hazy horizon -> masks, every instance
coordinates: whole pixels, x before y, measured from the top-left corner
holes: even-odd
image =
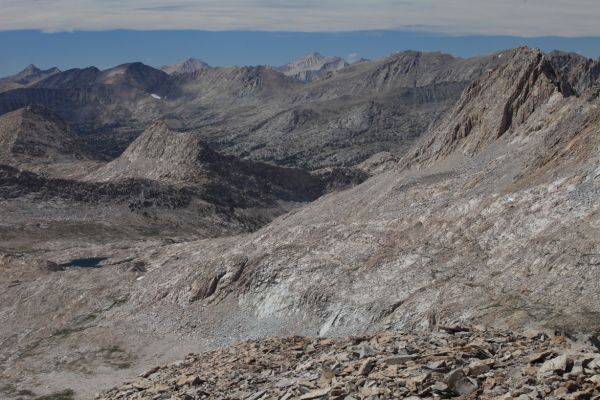
[[[142,62],[157,68],[189,58],[198,58],[214,66],[247,65],[282,65],[313,51],[326,55],[340,56],[350,62],[362,58],[377,59],[398,51],[412,50],[419,51],[440,51],[460,57],[467,57],[486,54],[524,45],[540,48],[545,51],[558,50],[574,52],[596,60],[600,55],[600,37],[544,37],[492,36],[478,35],[462,36],[425,32],[379,30],[347,32],[285,32],[239,31],[155,30],[150,31],[120,30],[47,33],[37,30],[22,30],[18,31],[0,31],[0,51],[11,56],[0,62],[0,76],[7,76],[19,72],[29,64],[33,64],[42,69],[57,67],[63,70],[93,66],[103,69],[129,62]]]

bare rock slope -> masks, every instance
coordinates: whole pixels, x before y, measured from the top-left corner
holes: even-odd
[[[94,160],[100,159],[93,150],[88,147],[68,124],[51,112],[38,106],[29,106],[22,109],[0,116],[0,163],[15,165],[40,164],[49,164],[73,161]]]
[[[152,399],[159,395],[203,399],[357,399],[375,399],[470,398],[485,399],[512,398],[531,399],[592,398],[599,395],[600,356],[584,335],[579,341],[559,335],[550,337],[544,333],[528,331],[524,334],[458,326],[451,326],[425,334],[387,332],[369,336],[321,339],[294,337],[254,340],[203,354],[190,353],[179,361],[150,368],[127,384],[98,395],[95,399]]]

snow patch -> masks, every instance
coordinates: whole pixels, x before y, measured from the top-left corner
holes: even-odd
[[[151,94],[151,98],[152,96],[155,100],[156,99],[160,100],[161,98],[159,95],[155,94]]]

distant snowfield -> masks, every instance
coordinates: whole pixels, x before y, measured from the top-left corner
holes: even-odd
[[[160,101],[161,97],[159,95],[155,94],[151,94],[151,98],[152,97],[155,99],[159,99]]]

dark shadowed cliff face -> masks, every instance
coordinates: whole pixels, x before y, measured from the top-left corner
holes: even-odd
[[[595,61],[584,57],[574,53],[568,53],[555,51],[548,54],[547,58],[554,68],[561,83],[569,88],[574,93],[581,94],[596,84],[600,77],[600,59]]]
[[[28,107],[0,116],[0,162],[7,164],[22,165],[49,164],[81,160],[99,160],[100,158],[88,147],[71,127],[56,115],[46,109],[36,106],[28,106]]]

